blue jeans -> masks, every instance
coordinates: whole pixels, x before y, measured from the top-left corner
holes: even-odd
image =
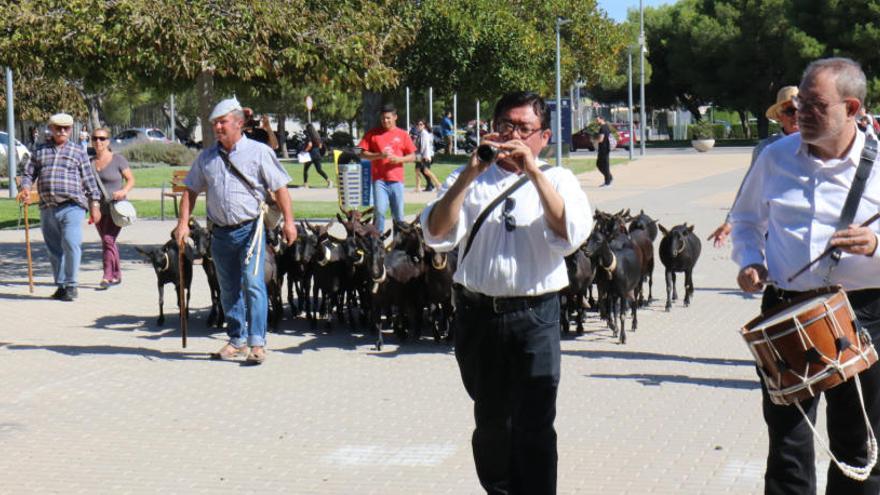
[[[86,210],[77,204],[73,203],[67,203],[56,207],[48,207],[40,209],[41,223],[41,229],[48,251],[55,284],[61,287],[77,287],[78,274],[81,261],[82,223],[85,218]]]
[[[402,182],[395,182],[379,180],[375,180],[373,183],[374,203],[375,207],[374,211],[375,221],[378,229],[381,233],[385,231],[385,213],[388,208],[390,203],[392,218],[402,222],[404,219],[404,186]]]
[[[217,272],[220,289],[221,302],[226,318],[229,343],[238,348],[246,344],[250,346],[265,346],[266,338],[268,309],[268,300],[264,276],[264,265],[266,245],[264,232],[258,241],[259,255],[255,252],[249,263],[245,264],[247,253],[256,224],[256,220],[235,228],[230,228],[215,226],[212,232],[212,241],[211,248]],[[255,262],[257,267],[256,276],[254,272]]]

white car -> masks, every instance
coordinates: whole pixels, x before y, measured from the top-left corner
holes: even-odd
[[[16,157],[17,159],[16,164],[20,172],[30,159],[30,152],[26,146],[16,139],[15,141],[16,145]],[[0,168],[5,170],[7,161],[7,148],[9,137],[6,132],[0,132],[0,155],[2,155],[2,163],[0,163]]]
[[[112,138],[111,145],[114,149],[118,150],[135,143],[154,142],[170,143],[171,142],[160,129],[152,128],[132,128],[123,131]]]

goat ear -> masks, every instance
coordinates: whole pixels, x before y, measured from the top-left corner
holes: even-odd
[[[372,214],[374,210],[374,207],[371,206],[362,212],[362,215],[365,216]]]
[[[669,234],[669,232],[662,224],[658,224],[659,228],[663,234],[665,236]]]
[[[694,231],[695,225],[693,225],[687,226],[686,222],[685,225],[687,229],[689,232],[693,232]]]
[[[344,223],[346,220],[344,216],[342,214],[338,213],[335,215],[339,222]],[[341,206],[340,207],[341,209]]]

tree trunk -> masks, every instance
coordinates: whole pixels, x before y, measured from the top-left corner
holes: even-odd
[[[380,93],[369,91],[363,91],[362,98],[361,128],[365,131],[378,125],[381,111],[382,101],[382,96]]]
[[[215,143],[215,138],[209,118],[214,102],[214,93],[213,70],[205,68],[198,75],[196,81],[196,89],[201,127],[202,139],[202,149],[206,149]]]
[[[92,95],[88,95],[85,99],[89,114],[89,119],[92,130],[102,127],[103,118],[102,117],[103,112],[102,105],[102,95],[98,94],[94,94]]]
[[[751,138],[751,134],[750,127],[748,124],[748,120],[745,111],[739,110],[737,112],[740,118],[741,124],[743,130],[743,134],[746,139]]]
[[[757,117],[757,129],[759,138],[763,139],[769,136],[769,119],[761,112],[756,113]]]
[[[286,159],[289,158],[289,151],[286,144],[287,140],[286,128],[286,124],[287,114],[277,114],[278,124],[278,131],[281,151],[282,153],[282,157]]]

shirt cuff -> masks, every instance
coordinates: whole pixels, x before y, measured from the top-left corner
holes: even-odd
[[[875,248],[874,252],[869,256],[875,258],[880,258],[880,234],[875,233],[875,237],[876,241]]]

